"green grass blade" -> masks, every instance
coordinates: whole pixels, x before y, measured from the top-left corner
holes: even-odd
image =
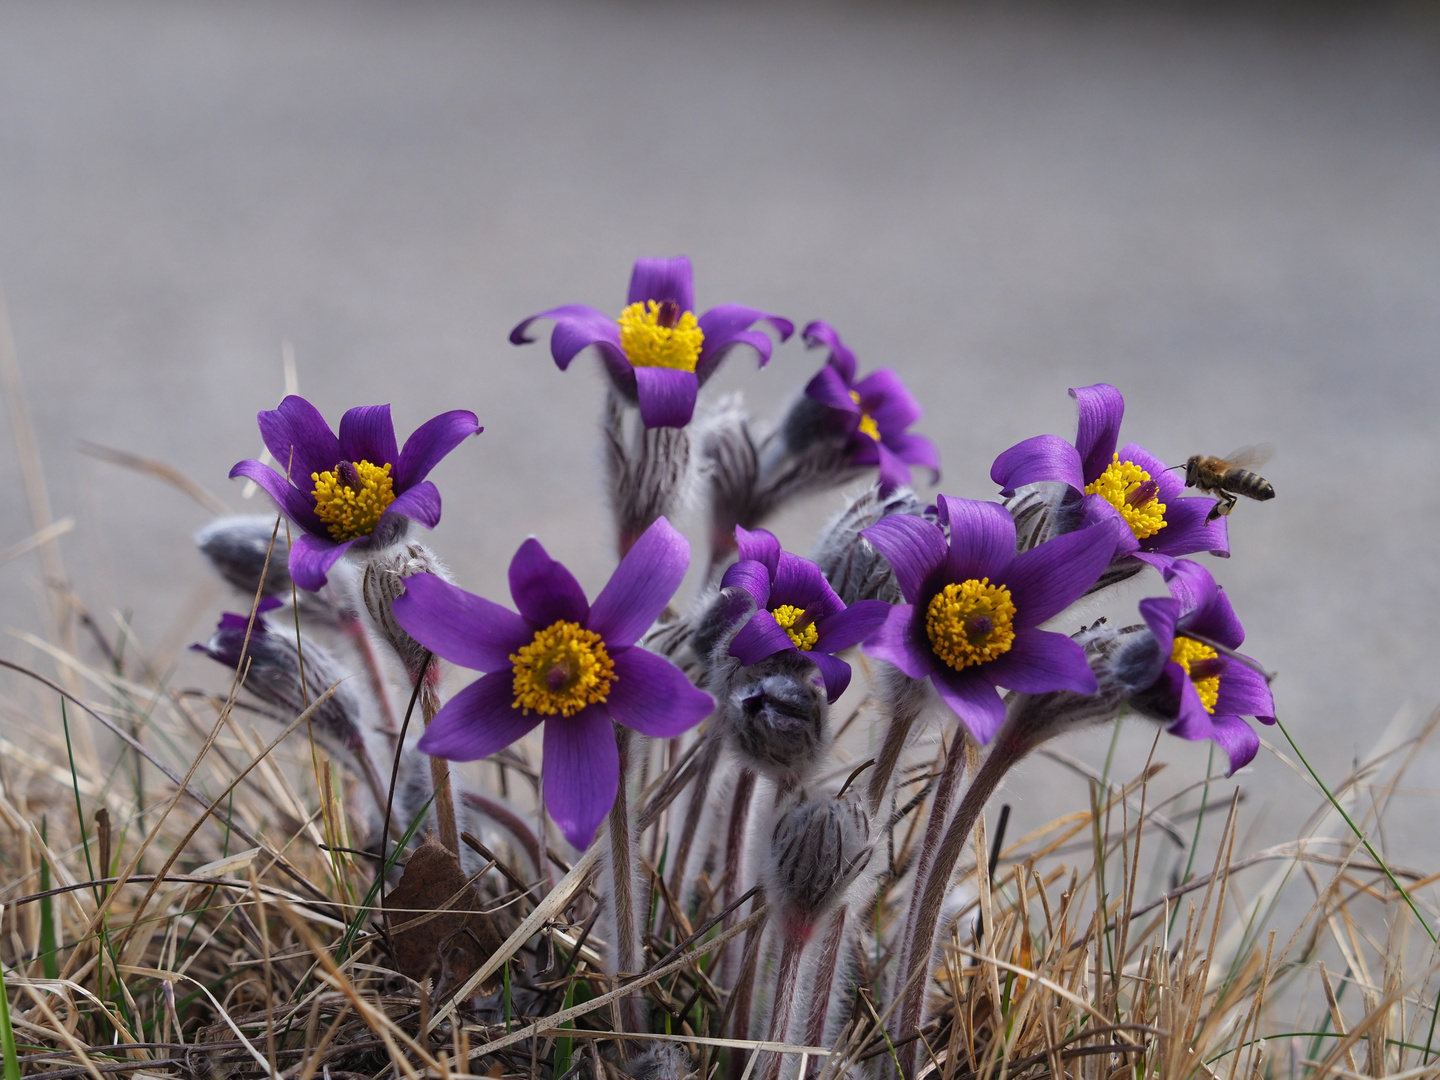
[[[3,972],[3,965],[0,965],[0,1054],[3,1054],[4,1080],[20,1080],[21,1073],[16,1044],[8,1006],[8,991]]]

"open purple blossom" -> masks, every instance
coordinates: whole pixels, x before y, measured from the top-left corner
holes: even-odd
[[[863,641],[884,623],[892,606],[877,600],[862,600],[848,607],[837,596],[816,564],[782,549],[777,537],[763,529],[751,531],[736,527],[739,561],[726,570],[721,587],[740,587],[753,598],[758,608],[732,640],[729,653],[747,667],[781,651],[799,652],[816,664],[824,680],[828,699],[832,704],[844,691],[851,680],[851,665],[834,655]]]
[[[456,664],[486,673],[443,705],[417,746],[426,754],[458,761],[477,760],[505,748],[544,721],[543,784],[546,807],[566,838],[577,847],[586,847],[619,791],[620,761],[612,721],[657,738],[675,737],[704,719],[714,708],[710,696],[696,689],[676,665],[636,645],[678,588],[689,564],[689,543],[662,516],[637,540],[591,606],[577,580],[533,538],[523,542],[508,568],[511,594],[519,614],[428,574],[407,578],[405,594],[393,602],[393,613],[406,632],[437,655]]]
[[[1008,499],[1019,486],[1058,480],[1085,494],[1087,515],[1114,515],[1126,525],[1117,557],[1133,556],[1162,570],[1178,556],[1203,551],[1224,557],[1230,553],[1225,519],[1206,522],[1215,501],[1202,497],[1182,497],[1183,480],[1135,442],[1116,449],[1125,401],[1117,388],[1101,383],[1069,390],[1080,411],[1074,444],[1049,434],[1029,438],[1001,453],[992,466],[991,477]]]
[[[438,463],[465,438],[483,431],[474,413],[458,409],[434,417],[411,434],[403,449],[398,448],[389,404],[352,408],[342,416],[338,438],[315,406],[300,396],[288,395],[277,408],[257,415],[262,439],[283,473],[255,460],[241,461],[232,468],[229,477],[246,476],[264,489],[303,532],[290,546],[289,567],[294,583],[313,593],[325,585],[330,567],[351,548],[380,548],[403,539],[411,520],[433,529],[441,519],[441,500],[437,487],[425,478]]]
[[[801,333],[810,348],[825,346],[831,351],[827,364],[805,386],[805,396],[827,408],[848,439],[846,450],[851,465],[878,465],[882,495],[911,483],[911,466],[924,466],[932,472],[932,483],[939,481],[939,452],[930,438],[906,430],[923,416],[921,407],[894,371],[882,368],[856,381],[856,357],[831,326],[819,320],[810,322]]]
[[[1151,635],[1126,648],[1119,663],[1124,680],[1140,687],[1131,693],[1131,702],[1139,712],[1169,721],[1168,732],[1190,740],[1213,739],[1228,755],[1231,774],[1251,761],[1259,748],[1259,738],[1241,717],[1253,716],[1267,724],[1274,722],[1274,700],[1265,677],[1245,660],[1217,649],[1236,650],[1244,641],[1244,631],[1225,593],[1207,570],[1191,560],[1181,560],[1164,570],[1171,597],[1143,599],[1138,606]]]
[[[937,501],[940,522],[950,530],[948,544],[941,526],[916,516],[896,514],[881,519],[862,533],[890,563],[906,603],[894,606],[882,628],[866,642],[866,651],[915,679],[927,679],[980,743],[987,742],[1001,726],[1006,710],[995,690],[1001,687],[1032,695],[1065,689],[1093,695],[1098,685],[1082,647],[1067,636],[1037,628],[1083,595],[1108,565],[1117,543],[1116,529],[1090,526],[1061,536],[1016,555],[1016,527],[1008,512],[999,504],[940,496]]]
[[[639,258],[633,267],[626,306],[617,319],[587,305],[565,305],[533,315],[518,324],[510,334],[512,344],[529,344],[528,329],[537,319],[555,320],[550,349],[557,366],[564,371],[579,352],[590,346],[595,346],[617,391],[627,400],[638,403],[645,427],[685,427],[691,420],[699,387],[713,374],[722,359],[734,346],[747,345],[757,351],[762,367],[772,355],[771,338],[753,327],[756,322],[768,322],[783,342],[794,332],[793,322],[756,309],[737,305],[721,305],[696,316],[691,262],[685,256],[673,258]]]

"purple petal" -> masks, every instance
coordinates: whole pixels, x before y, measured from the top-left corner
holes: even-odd
[[[1141,600],[1138,605],[1139,612],[1156,640],[1161,654],[1168,659],[1173,649],[1176,627],[1183,609],[1178,601],[1168,598],[1147,598]]]
[[[675,302],[682,312],[693,312],[695,308],[693,290],[693,269],[688,256],[670,258],[644,257],[637,259],[632,270],[626,305],[653,300],[659,303],[668,300]]]
[[[742,588],[753,600],[757,607],[767,607],[770,591],[770,572],[762,563],[749,559],[743,559],[727,568],[721,583],[722,588]]]
[[[738,525],[735,530],[738,558],[742,560],[751,560],[761,563],[772,576],[776,572],[782,547],[778,539],[770,531],[763,529],[748,530]]]
[[[880,600],[861,600],[851,605],[846,609],[817,622],[818,637],[811,653],[836,653],[854,646],[866,640],[886,623],[893,606]]]
[[[839,377],[843,384],[847,387],[854,382],[856,370],[856,361],[853,351],[845,345],[836,331],[828,324],[818,319],[806,325],[802,332],[802,337],[809,348],[825,346],[830,350],[828,365]]]
[[[851,430],[859,424],[862,409],[850,396],[850,390],[841,373],[832,366],[827,364],[807,384],[804,390],[806,396],[828,407],[844,414],[848,422],[845,430]]]
[[[909,485],[911,481],[911,471],[904,461],[882,442],[874,444],[879,466],[879,482],[882,495],[887,495],[900,487]],[[852,461],[858,460],[858,455],[852,457]],[[867,437],[863,437],[868,442],[872,442]]]
[[[832,704],[842,695],[851,681],[852,671],[848,663],[827,653],[816,651],[810,651],[805,654],[819,669],[826,688],[827,700]]]
[[[918,602],[926,579],[946,561],[947,551],[943,534],[938,526],[921,518],[905,514],[891,514],[860,532],[890,563],[905,599],[912,604]]]
[[[725,354],[735,345],[746,344],[755,349],[759,355],[759,363],[762,367],[771,357],[772,343],[765,333],[748,329],[757,321],[768,321],[782,342],[788,339],[794,331],[793,323],[780,317],[752,308],[739,305],[721,305],[707,311],[699,317],[698,324],[705,338],[697,361],[696,374],[701,384],[708,380]]]
[[[1079,413],[1075,446],[1082,461],[1084,482],[1089,483],[1097,479],[1112,462],[1124,411],[1124,400],[1119,390],[1108,384],[1100,383],[1068,391],[1077,403]]]
[[[432,756],[460,762],[478,760],[502,750],[526,735],[544,718],[541,714],[514,708],[513,675],[507,670],[485,675],[460,691],[442,707],[417,744],[417,749]]]
[[[339,544],[317,537],[307,532],[293,539],[290,550],[289,568],[292,579],[297,585],[308,591],[317,592],[326,584],[328,572],[355,541],[349,541]]]
[[[1166,504],[1165,518],[1167,526],[1142,542],[1146,548],[1172,556],[1178,556],[1204,551],[1223,557],[1229,556],[1227,517],[1222,516],[1212,523],[1207,523],[1206,518],[1215,504],[1213,499],[1197,497],[1177,498]]]
[[[938,482],[940,474],[940,463],[938,449],[930,439],[917,433],[901,433],[887,436],[883,440],[883,444],[907,465],[927,467],[932,473],[932,483]]]
[[[697,375],[682,370],[656,367],[635,367],[634,372],[639,406],[643,423],[648,428],[671,427],[684,427],[691,421],[698,390]]]
[[[927,678],[941,670],[943,666],[935,657],[932,651],[919,645],[915,626],[916,610],[913,605],[893,605],[885,621],[866,641],[864,647],[866,654],[889,663],[911,678],[920,679]]]
[[[1091,695],[1098,690],[1096,677],[1090,667],[1083,647],[1064,635],[1030,628],[1017,630],[1009,652],[983,665],[985,676],[997,685],[1025,693],[1036,694],[1060,690],[1069,690]]]
[[[465,439],[482,431],[475,414],[466,410],[455,410],[439,415],[424,423],[411,434],[399,455],[394,475],[396,490],[403,492],[424,480],[432,469],[450,452]]]
[[[252,480],[270,495],[287,517],[307,531],[318,534],[326,534],[326,526],[315,513],[313,497],[291,485],[287,480],[273,469],[255,460],[246,460],[236,464],[229,473],[230,479],[241,475]]]
[[[549,717],[545,723],[542,774],[546,809],[564,836],[574,847],[582,849],[588,846],[597,828],[615,802],[619,783],[619,754],[612,723],[603,705],[589,706],[572,717]]]
[[[345,459],[352,461],[366,461],[378,465],[396,463],[398,452],[390,405],[353,407],[342,416],[339,431],[340,450]]]
[[[441,517],[441,499],[438,490],[432,482],[424,481],[401,493],[387,508],[384,516],[397,515],[410,519],[432,529],[438,525]],[[376,533],[385,531],[377,525]]]
[[[1039,545],[1016,558],[1004,582],[1009,587],[1017,609],[1016,626],[1035,626],[1059,613],[1081,596],[1099,577],[1109,563],[1115,548],[1115,532],[1101,524],[1063,535]]]
[[[1260,746],[1260,739],[1248,724],[1237,716],[1216,716],[1213,721],[1211,738],[1225,751],[1229,759],[1230,768],[1226,776],[1231,776],[1253,760]]]
[[[541,544],[531,537],[520,546],[509,567],[509,581],[512,597],[521,615],[529,622],[539,627],[546,627],[557,621],[572,621],[586,627],[590,610],[582,588],[574,577],[562,564],[550,558]]]
[[[510,672],[510,656],[531,640],[533,631],[521,616],[500,605],[471,593],[430,574],[421,574],[405,579],[405,592],[393,601],[392,610],[401,627],[414,639],[441,658],[461,666],[487,672]]]
[[[515,345],[531,343],[533,339],[527,336],[528,328],[537,320],[552,319],[556,323],[551,338],[552,356],[560,369],[565,370],[580,351],[592,345],[625,361],[621,347],[618,321],[605,313],[585,305],[566,305],[533,315],[518,324],[511,332],[509,339]]]
[[[1099,495],[1088,495],[1083,499],[1084,514],[1081,528],[1099,527],[1109,530],[1115,542],[1115,550],[1112,555],[1112,560],[1137,554],[1140,550],[1140,543],[1135,537],[1134,533],[1115,507]]]
[[[662,516],[651,524],[625,555],[590,609],[589,629],[600,634],[609,647],[631,646],[657,619],[682,582],[690,561],[689,542]]]
[[[1274,723],[1275,710],[1272,692],[1263,675],[1237,659],[1232,658],[1221,675],[1216,702],[1216,717],[1223,715],[1252,716],[1266,723]]]
[[[1085,486],[1080,455],[1071,443],[1052,435],[1041,435],[1023,441],[1001,453],[993,462],[990,474],[992,481],[999,485],[1003,496],[1010,497],[1018,487],[1043,481],[1057,481],[1066,483],[1077,490],[1083,490]]]
[[[669,738],[677,736],[704,720],[715,709],[712,698],[692,685],[684,673],[666,659],[635,646],[612,653],[615,675],[606,703],[612,720],[654,738]]]
[[[871,415],[882,434],[899,434],[921,418],[923,410],[898,375],[890,369],[879,369],[854,385],[854,389],[860,396],[862,409]]]
[[[1196,741],[1210,738],[1214,731],[1213,719],[1204,706],[1193,683],[1177,662],[1171,661],[1166,663],[1165,676],[1173,685],[1179,684],[1180,708],[1179,717],[1166,729],[1169,733],[1191,741]]]
[[[258,422],[262,439],[277,463],[280,473],[298,481],[302,488],[313,474],[333,469],[341,459],[340,443],[319,411],[307,400],[295,395],[285,397],[277,409],[258,413]]]
[[[938,496],[937,503],[941,522],[949,527],[950,542],[945,565],[946,578],[953,583],[989,577],[993,583],[1009,583],[1010,575],[1006,573],[1015,559],[1016,537],[1014,522],[1007,510],[997,503]]]
[[[946,668],[931,680],[942,699],[965,725],[975,739],[982,744],[987,743],[999,729],[1005,719],[1005,707],[994,687],[984,678],[972,673],[962,673]]]
[[[769,656],[782,651],[795,651],[796,647],[786,631],[780,627],[769,610],[760,609],[755,612],[736,634],[729,649],[730,654],[746,666],[752,665]]]
[[[789,604],[802,609],[814,620],[819,620],[844,609],[844,604],[835,593],[816,564],[789,552],[781,552],[768,604],[771,608],[784,604]]]
[[[1211,639],[1228,648],[1237,648],[1244,642],[1244,631],[1223,588],[1217,585],[1207,570],[1190,560],[1177,560],[1165,574],[1167,583],[1176,599],[1180,600],[1187,612],[1182,621],[1182,632],[1192,632]]]

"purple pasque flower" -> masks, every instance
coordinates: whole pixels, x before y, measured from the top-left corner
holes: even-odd
[[[291,543],[289,561],[292,580],[312,593],[324,587],[330,567],[350,548],[383,547],[402,538],[411,520],[433,529],[441,519],[441,499],[437,488],[425,477],[459,442],[482,431],[474,413],[460,409],[438,415],[419,427],[399,450],[388,404],[351,408],[341,419],[338,438],[315,406],[302,397],[290,395],[274,410],[259,412],[258,420],[263,442],[284,473],[255,460],[241,461],[232,468],[229,477],[244,476],[258,483],[304,533]]]
[[[838,699],[851,681],[851,665],[834,655],[861,642],[884,623],[892,606],[878,600],[863,600],[847,607],[835,593],[816,564],[782,549],[778,539],[765,529],[749,530],[736,526],[739,561],[727,569],[721,587],[739,587],[751,596],[758,608],[737,633],[728,652],[747,667],[782,651],[801,652],[819,668],[831,704]]]
[[[1150,660],[1151,684],[1131,698],[1140,710],[1172,721],[1166,730],[1188,740],[1213,739],[1229,756],[1231,773],[1249,763],[1259,749],[1259,738],[1241,717],[1253,716],[1265,723],[1274,723],[1274,701],[1266,678],[1242,658],[1218,650],[1215,645],[1234,651],[1244,642],[1244,631],[1225,593],[1206,569],[1191,560],[1176,560],[1164,573],[1172,597],[1143,599],[1138,607],[1155,640]]]
[[[576,355],[588,346],[595,346],[618,393],[638,404],[645,427],[683,427],[690,423],[699,387],[713,374],[724,355],[735,346],[748,345],[757,351],[762,367],[773,351],[769,336],[751,327],[761,321],[769,323],[783,342],[794,332],[793,322],[756,309],[737,305],[721,305],[696,316],[691,261],[682,256],[674,258],[640,258],[634,263],[625,310],[616,318],[587,305],[566,305],[536,314],[519,323],[510,334],[512,344],[529,344],[528,327],[539,319],[555,320],[550,349],[557,366],[564,371]]]
[[[1060,481],[1085,494],[1088,514],[1113,514],[1127,526],[1117,556],[1132,555],[1163,570],[1178,556],[1203,551],[1228,558],[1229,552],[1226,520],[1206,521],[1215,500],[1203,497],[1182,497],[1183,480],[1135,442],[1116,450],[1125,403],[1118,388],[1101,383],[1068,391],[1078,404],[1079,418],[1074,445],[1054,435],[1040,435],[1021,442],[1000,454],[992,465],[991,477],[1008,499],[1018,487],[1042,481]]]
[[[224,611],[209,641],[190,645],[192,650],[204,653],[213,659],[232,668],[238,668],[243,659],[242,652],[248,634],[253,641],[269,631],[264,618],[265,614],[282,606],[283,601],[274,595],[262,599],[257,606],[253,622],[250,615]]]
[[[831,351],[826,366],[810,380],[804,391],[807,397],[829,408],[848,436],[847,451],[852,465],[878,465],[882,495],[911,483],[910,465],[922,466],[931,470],[933,484],[939,480],[939,453],[932,440],[906,430],[923,416],[920,405],[893,370],[880,369],[856,381],[856,357],[830,325],[819,320],[810,322],[801,333],[810,348],[825,346]]]
[[[662,516],[637,540],[591,606],[576,579],[533,538],[523,542],[509,566],[510,591],[519,614],[428,574],[406,578],[406,593],[393,602],[393,614],[406,632],[441,658],[487,674],[456,694],[438,713],[417,746],[430,755],[460,761],[476,760],[502,750],[544,721],[543,784],[546,807],[566,838],[579,849],[587,845],[616,798],[621,767],[612,721],[659,739],[678,735],[710,715],[714,702],[669,661],[636,645],[678,588],[689,564],[689,543]]]
[[[1067,636],[1037,628],[1083,595],[1108,565],[1117,543],[1116,530],[1103,525],[1081,528],[1016,555],[1016,525],[1000,504],[940,496],[937,500],[940,523],[949,529],[948,543],[940,525],[916,516],[895,513],[861,532],[890,563],[906,603],[893,606],[885,624],[865,645],[867,653],[890,663],[912,679],[927,679],[980,743],[987,742],[1001,726],[1006,713],[996,687],[1032,694],[1063,690],[1095,694],[1098,685],[1082,647]]]

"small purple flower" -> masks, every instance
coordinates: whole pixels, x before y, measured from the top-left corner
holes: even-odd
[[[634,264],[626,307],[617,319],[587,305],[568,305],[541,312],[522,321],[509,335],[513,345],[530,343],[526,330],[538,319],[555,320],[550,347],[557,366],[564,371],[579,351],[595,345],[617,391],[630,401],[637,401],[645,427],[683,427],[690,423],[699,386],[708,380],[727,351],[740,344],[755,348],[762,366],[769,360],[773,346],[767,334],[752,328],[757,321],[769,322],[783,342],[794,332],[792,322],[753,308],[726,304],[695,315],[692,266],[687,256],[672,258],[640,258]]]
[[[1176,560],[1164,573],[1172,597],[1143,599],[1138,607],[1156,642],[1151,661],[1155,681],[1141,697],[1166,718],[1174,720],[1166,730],[1188,740],[1212,739],[1228,754],[1231,774],[1251,761],[1259,749],[1259,738],[1241,716],[1253,716],[1267,724],[1274,723],[1274,700],[1264,675],[1245,662],[1215,649],[1208,641],[1235,651],[1244,641],[1244,631],[1224,591],[1207,570],[1191,560]]]
[[[819,320],[810,322],[801,333],[810,348],[825,346],[831,351],[826,366],[812,378],[803,391],[807,397],[829,408],[850,439],[846,448],[852,465],[878,465],[882,495],[911,483],[910,465],[922,466],[931,470],[933,484],[940,479],[938,450],[930,439],[906,430],[921,418],[922,409],[894,371],[881,369],[856,382],[856,358],[832,327]]]
[[[465,438],[483,431],[473,413],[463,410],[448,411],[424,423],[399,450],[388,404],[353,408],[342,416],[338,438],[311,402],[291,394],[275,409],[257,415],[262,438],[284,474],[256,460],[244,460],[233,467],[229,477],[245,476],[263,487],[304,534],[294,539],[288,556],[291,575],[297,585],[312,592],[324,587],[330,567],[351,547],[383,547],[402,538],[412,520],[433,529],[441,519],[441,501],[437,487],[426,479],[430,471]]]
[[[1118,517],[1127,527],[1117,556],[1132,555],[1163,570],[1178,556],[1201,551],[1229,557],[1226,520],[1205,521],[1215,501],[1209,498],[1181,497],[1184,482],[1161,461],[1133,442],[1115,450],[1125,405],[1120,391],[1107,383],[1069,389],[1080,410],[1075,444],[1049,434],[1025,440],[1002,453],[992,465],[991,477],[1008,499],[1021,486],[1044,481],[1060,481],[1085,494],[1087,513],[1093,517],[1097,511]]]
[[[783,550],[776,536],[762,529],[752,531],[736,527],[740,560],[726,571],[721,587],[740,587],[754,599],[758,608],[734,637],[729,653],[747,667],[781,651],[800,652],[817,665],[825,682],[828,701],[835,702],[851,681],[851,665],[834,655],[861,642],[884,623],[892,606],[877,600],[863,600],[847,607],[831,588],[817,564]]]
[[[269,632],[263,615],[283,605],[279,597],[269,596],[261,600],[258,606],[252,628],[250,615],[227,612],[223,613],[210,639],[204,644],[194,644],[189,647],[193,650],[204,653],[213,659],[232,668],[238,668],[242,660],[242,649],[248,632],[252,641]]]
[[[941,527],[920,517],[898,514],[885,517],[862,533],[890,562],[906,603],[894,606],[884,626],[866,643],[866,651],[915,679],[929,678],[944,701],[982,744],[1000,728],[1006,714],[997,686],[1033,695],[1062,689],[1093,695],[1098,685],[1082,647],[1067,636],[1037,628],[1083,595],[1108,565],[1116,545],[1115,529],[1087,526],[1016,555],[1016,527],[1008,512],[999,504],[940,496],[937,501],[940,521],[950,530],[948,546]]]
[[[662,516],[631,547],[592,607],[576,579],[533,538],[521,545],[509,567],[510,590],[519,614],[428,574],[407,578],[405,594],[393,602],[393,613],[406,632],[440,657],[487,674],[456,694],[438,713],[417,746],[425,753],[458,761],[476,760],[500,751],[544,721],[543,782],[546,807],[569,842],[583,849],[615,800],[621,766],[612,721],[660,739],[676,736],[703,720],[714,709],[711,697],[695,688],[677,666],[635,644],[659,615],[683,579],[689,563],[689,543]]]

